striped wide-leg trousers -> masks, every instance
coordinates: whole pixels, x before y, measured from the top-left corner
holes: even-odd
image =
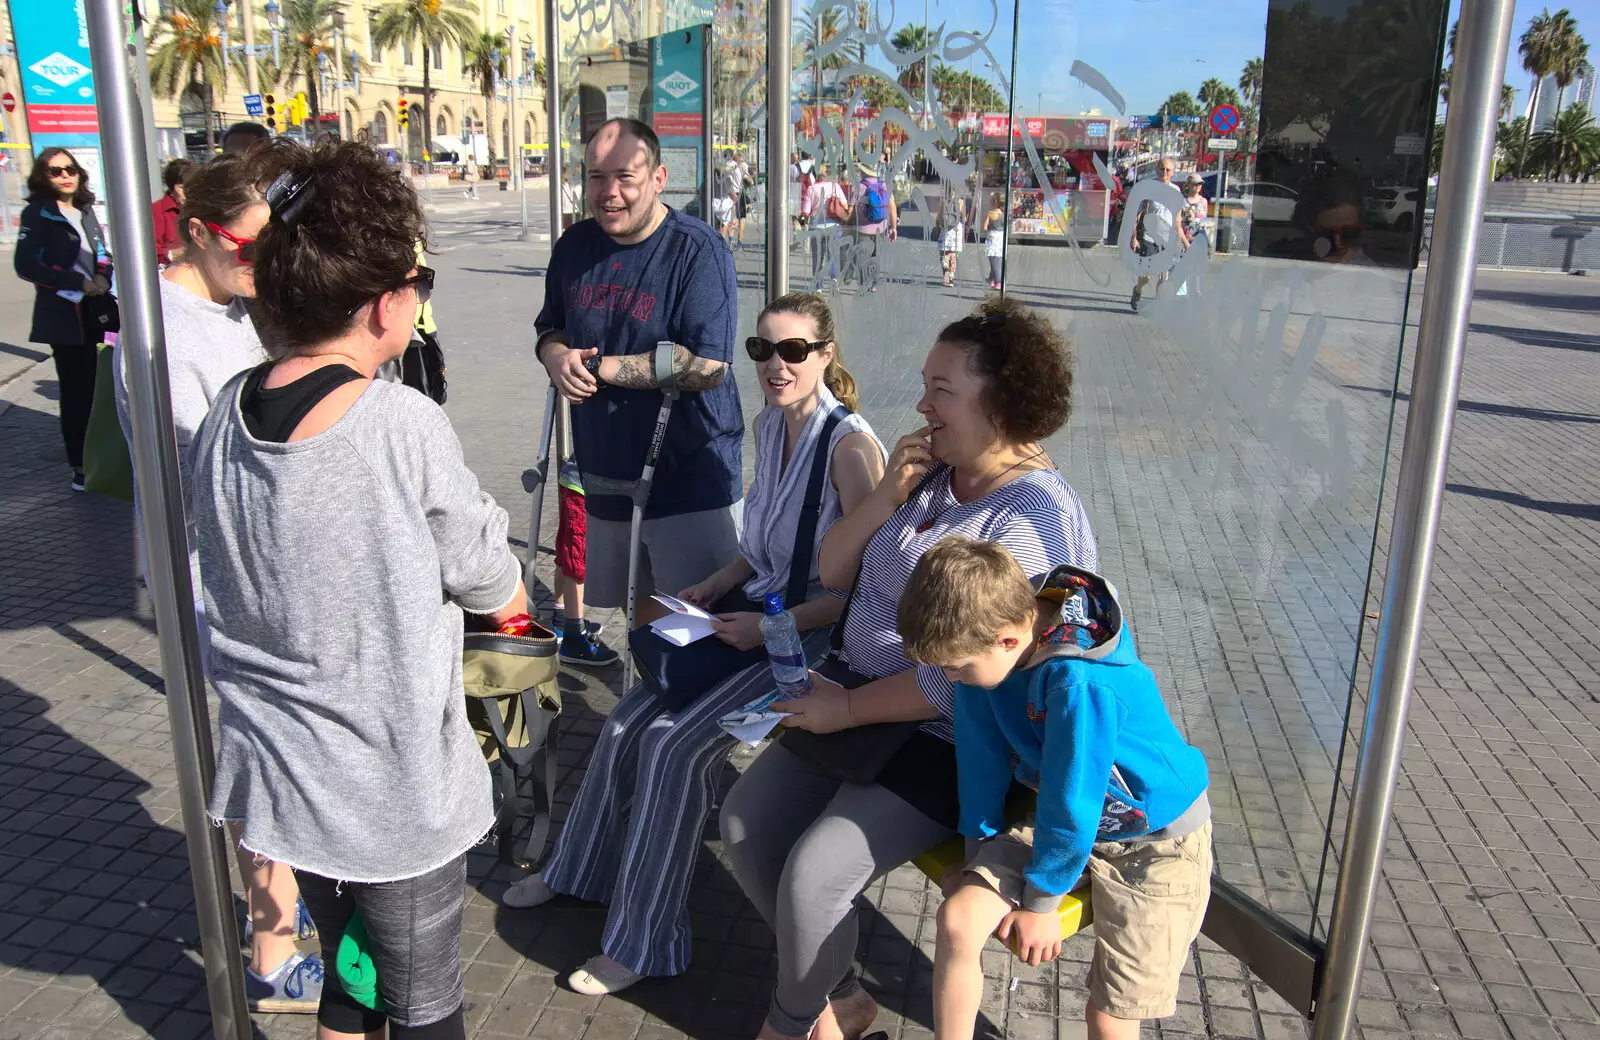
[[[637,974],[676,975],[688,969],[692,947],[687,898],[705,822],[714,806],[721,766],[736,741],[718,726],[719,717],[772,690],[775,680],[765,661],[726,679],[679,713],[667,712],[641,682],[618,701],[595,744],[583,781],[541,877],[550,888],[568,896],[609,905],[601,952]],[[806,659],[814,661],[827,650],[827,628],[805,634]]]

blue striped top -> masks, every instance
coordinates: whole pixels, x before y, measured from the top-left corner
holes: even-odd
[[[921,554],[948,535],[957,534],[997,542],[1009,550],[1030,577],[1064,563],[1095,571],[1099,557],[1089,522],[1077,494],[1056,470],[1032,471],[974,501],[960,504],[951,492],[951,469],[941,466],[869,540],[852,595],[843,638],[845,654],[852,670],[875,679],[896,675],[912,667],[897,631],[897,604],[906,583]],[[925,724],[923,729],[953,743],[954,688],[938,667],[923,665],[917,667],[919,686],[941,715]]]

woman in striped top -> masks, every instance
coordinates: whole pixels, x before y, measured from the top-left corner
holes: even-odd
[[[815,675],[815,693],[785,706],[788,726],[823,734],[871,723],[916,720],[923,723],[870,784],[848,783],[777,744],[768,747],[731,790],[721,814],[722,835],[735,876],[778,938],[778,980],[760,1040],[858,1038],[878,1011],[850,967],[857,942],[854,901],[870,882],[954,834],[958,809],[952,727],[953,686],[938,668],[912,666],[896,630],[897,601],[920,555],[947,535],[960,534],[1003,544],[1031,576],[1065,562],[1093,570],[1098,562],[1094,539],[1080,501],[1039,445],[1069,417],[1072,380],[1070,347],[1049,321],[1010,299],[991,298],[979,311],[944,328],[923,366],[924,394],[917,406],[927,425],[897,443],[884,481],[829,530],[820,552],[820,576],[830,588],[852,590],[842,639],[850,670],[873,680],[848,691]]]
[[[680,711],[670,713],[641,682],[619,700],[606,721],[551,858],[542,870],[509,886],[502,899],[508,907],[534,907],[562,894],[609,905],[600,953],[568,977],[570,987],[589,996],[615,993],[650,975],[677,975],[687,970],[692,947],[687,897],[705,821],[712,810],[720,769],[735,740],[719,727],[718,718],[773,689],[773,676],[765,659],[715,684]],[[740,557],[678,596],[708,609],[738,588],[750,600],[785,591],[795,564],[809,577],[807,601],[790,605],[812,661],[826,652],[829,627],[839,615],[841,600],[826,591],[817,575],[816,545],[831,523],[863,501],[883,474],[885,451],[868,423],[856,413],[856,384],[842,364],[831,312],[820,296],[796,292],[767,305],[747,346],[768,405],[755,420],[756,467],[746,501]],[[791,558],[816,453],[828,453],[816,538],[797,562]],[[717,638],[746,651],[761,645],[760,615],[747,610],[719,614]],[[850,410],[823,441],[829,415],[841,404]]]

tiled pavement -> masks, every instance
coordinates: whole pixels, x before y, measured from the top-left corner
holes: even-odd
[[[1417,704],[1361,1020],[1366,1036],[1599,1036],[1594,814],[1599,738],[1585,709],[1596,693],[1595,525],[1593,424],[1599,344],[1590,331],[1600,299],[1593,282],[1496,274],[1482,279]],[[1051,451],[1090,506],[1106,564],[1127,592],[1143,648],[1217,776],[1220,869],[1288,914],[1309,918],[1366,586],[1365,557],[1382,469],[1400,294],[1380,279],[1363,294],[1315,277],[1284,317],[1292,356],[1312,305],[1330,319],[1295,420],[1327,444],[1330,400],[1344,410],[1348,465],[1301,473],[1293,426],[1251,400],[1271,398],[1273,379],[1250,371],[1225,336],[1126,313],[1124,298],[1048,250],[1012,280],[1069,326],[1081,352],[1078,414]],[[200,1034],[207,1026],[154,638],[133,592],[128,509],[64,491],[46,365],[0,389],[19,403],[0,419],[0,1038]],[[691,974],[602,1000],[579,998],[551,981],[595,950],[601,912],[575,903],[508,915],[492,901],[512,875],[486,854],[474,856],[466,949],[471,1026],[479,1036],[736,1038],[753,1034],[771,975],[770,940],[719,862],[713,823],[695,887],[697,949]],[[441,317],[451,358],[451,415],[484,485],[526,522],[519,487],[544,389],[518,354],[528,334],[544,250],[507,244],[504,228],[453,211],[441,219]],[[886,440],[910,428],[922,345],[969,301],[920,284],[934,265],[908,249],[895,256],[885,300],[843,296],[838,307],[849,358],[866,390],[864,409]],[[901,870],[873,889],[860,954],[893,1036],[925,1036],[934,895],[916,873]],[[1301,1037],[1301,1021],[1229,957],[1202,943],[1164,1036]],[[1089,943],[1078,939],[1058,966],[1032,971],[992,950],[988,1016],[1009,1037],[1076,1036]],[[569,679],[562,784],[569,793],[613,691]],[[309,1019],[261,1020],[271,1037],[309,1037]],[[741,311],[755,312],[755,281],[746,276]],[[0,340],[26,335],[8,313]]]

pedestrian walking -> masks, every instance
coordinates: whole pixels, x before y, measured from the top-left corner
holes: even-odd
[[[41,152],[28,175],[28,198],[20,218],[13,265],[18,276],[36,287],[29,341],[49,346],[57,375],[60,424],[73,491],[84,491],[83,449],[93,400],[101,330],[90,320],[92,308],[116,307],[110,296],[111,257],[93,207],[95,197],[75,156],[65,148],[49,147]]]
[[[724,192],[732,202],[733,215],[730,221],[728,240],[731,248],[742,248],[746,220],[748,216],[750,181],[750,169],[740,152],[734,152],[730,157],[725,168],[723,180]]]
[[[984,238],[985,255],[988,263],[988,288],[995,290],[1002,289],[1002,276],[1006,234],[1004,211],[999,201],[1001,196],[997,194],[992,201],[981,227]]]
[[[497,627],[526,612],[520,565],[506,543],[508,517],[479,487],[443,409],[420,393],[374,378],[380,365],[400,358],[412,336],[417,305],[431,293],[433,272],[415,261],[426,222],[409,179],[366,145],[329,144],[312,151],[281,140],[249,154],[271,215],[255,242],[255,287],[272,359],[229,380],[200,428],[192,452],[197,541],[212,639],[209,667],[220,700],[218,757],[208,813],[218,822],[242,823],[242,846],[294,870],[329,963],[357,920],[376,972],[381,1011],[357,1001],[334,972],[325,974],[317,1018],[322,1033],[451,1038],[464,1037],[461,937],[467,853],[496,820],[491,777],[466,715],[462,675],[463,610]]]
[[[812,281],[814,291],[822,291],[824,283],[823,270],[827,271],[827,281],[836,282],[839,275],[839,249],[843,223],[849,215],[848,198],[840,185],[833,178],[828,164],[818,164],[816,179],[807,192],[802,208],[810,241]]]
[[[843,282],[847,284],[853,275],[867,293],[876,293],[881,273],[881,240],[893,242],[898,234],[898,210],[891,191],[874,166],[864,163],[857,163],[857,172],[860,178],[852,192],[850,206],[854,223],[849,251],[844,263]]]
[[[152,221],[158,266],[166,267],[182,256],[183,242],[180,236],[178,215],[185,199],[184,178],[195,166],[188,159],[175,159],[167,164],[163,171],[164,194],[152,204]]]
[[[663,612],[649,597],[653,591],[675,592],[699,581],[737,556],[742,503],[742,412],[730,366],[737,315],[733,258],[710,227],[667,206],[659,199],[668,177],[654,129],[636,120],[617,118],[600,125],[586,148],[586,199],[592,218],[576,223],[557,241],[548,268],[544,306],[536,319],[536,354],[559,392],[572,403],[574,445],[587,495],[586,596],[591,606],[626,607],[632,504],[622,493],[598,493],[597,484],[637,481],[655,431],[662,398],[654,366],[658,343],[672,343],[672,378],[681,397],[670,414],[642,523],[637,622],[643,625]]]
[[[590,996],[617,992],[650,975],[675,975],[687,970],[693,945],[687,901],[702,834],[718,787],[716,779],[734,742],[717,721],[771,689],[774,676],[764,657],[712,680],[685,707],[670,711],[643,682],[629,690],[607,718],[553,854],[543,870],[509,887],[503,901],[512,907],[538,906],[560,893],[609,905],[600,953],[568,978],[571,987]],[[816,548],[831,523],[865,499],[883,473],[884,449],[869,425],[852,410],[858,405],[855,382],[843,366],[831,313],[820,296],[796,292],[768,305],[746,345],[767,405],[755,421],[756,460],[739,555],[727,565],[679,592],[679,596],[717,615],[715,639],[746,652],[763,645],[756,605],[768,593],[784,594],[810,659],[821,657],[842,602],[824,590],[816,573]],[[808,507],[816,509],[808,539],[801,523]]]
[[[1209,254],[1210,240],[1206,222],[1209,214],[1208,202],[1202,193],[1203,180],[1198,173],[1190,173],[1186,179],[1183,190],[1184,204],[1180,214],[1180,219],[1188,245],[1192,245],[1197,239],[1203,239]]]
[[[967,199],[957,195],[953,186],[946,181],[937,225],[939,258],[943,285],[949,287],[954,285],[959,257],[965,242],[966,229],[968,222]]]
[[[1179,253],[1188,248],[1188,239],[1178,215],[1168,204],[1159,201],[1145,200],[1140,206],[1135,218],[1134,240],[1140,257],[1155,257],[1169,248],[1176,248]],[[1131,309],[1137,314],[1144,290],[1152,278],[1148,273],[1137,278],[1130,300]],[[1158,168],[1158,180],[1165,185],[1170,185],[1175,167],[1170,159],[1162,159]],[[1169,275],[1164,269],[1155,282],[1157,293]]]
[[[478,199],[477,187],[480,176],[478,165],[470,159],[463,164],[463,181],[465,185],[463,192],[464,196],[474,199]]]

